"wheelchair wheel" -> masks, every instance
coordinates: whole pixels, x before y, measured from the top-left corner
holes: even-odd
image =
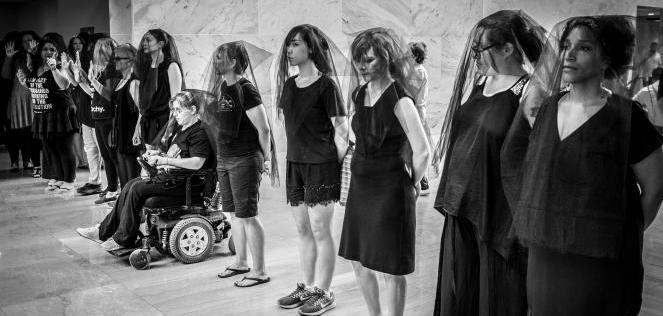
[[[236,253],[235,245],[234,243],[233,236],[231,235],[228,241],[228,247],[231,253],[231,254],[235,255]]]
[[[185,219],[177,223],[171,231],[169,244],[171,254],[181,262],[186,264],[199,262],[205,260],[210,254],[213,248],[215,235],[211,226],[206,220],[195,217]]]
[[[135,249],[131,254],[129,258],[130,265],[136,269],[140,270],[149,269],[151,261],[151,257],[147,249]]]

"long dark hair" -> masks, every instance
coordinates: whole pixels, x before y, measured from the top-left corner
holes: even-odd
[[[150,29],[144,34],[138,47],[138,54],[136,59],[135,72],[138,79],[142,81],[146,79],[148,73],[152,62],[152,58],[150,53],[145,53],[143,47],[145,40],[145,36],[148,34],[152,35],[156,40],[164,43],[162,50],[164,57],[162,63],[168,65],[173,62],[177,64],[182,72],[181,62],[178,51],[172,36],[162,29]]]
[[[45,37],[37,46],[37,52],[33,58],[32,71],[31,69],[32,75],[37,76],[38,70],[43,64],[45,62],[42,58],[41,53],[42,50],[46,44],[51,44],[55,47],[58,54],[57,58],[59,59],[60,55],[64,52],[64,50],[61,45],[60,47],[58,42],[52,38]]]
[[[285,82],[289,76],[289,62],[287,56],[288,45],[298,33],[311,51],[309,57],[313,62],[315,66],[322,74],[330,76],[336,76],[336,66],[332,55],[331,48],[333,44],[329,38],[316,26],[308,24],[303,24],[293,27],[287,34],[282,45],[276,76],[277,76],[277,92],[276,105],[280,104],[280,99]]]
[[[537,61],[543,49],[543,43],[537,34],[541,33],[541,29],[532,29],[531,25],[528,25],[521,13],[517,11],[503,10],[490,15],[480,21],[477,26],[487,32],[487,38],[490,44],[495,44],[500,47],[507,43],[510,43],[517,47],[522,48],[522,53],[519,49],[514,50],[515,55],[519,62],[523,62],[523,57],[528,58],[533,64]]]

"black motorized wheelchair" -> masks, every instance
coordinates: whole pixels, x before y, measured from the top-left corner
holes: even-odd
[[[156,196],[148,198],[145,202],[142,209],[142,218],[145,224],[144,231],[141,231],[142,247],[135,250],[131,253],[129,260],[131,265],[137,269],[148,269],[151,261],[150,249],[155,248],[162,254],[172,256],[184,264],[201,262],[210,256],[214,245],[229,237],[231,225],[223,212],[215,207],[218,203],[212,198],[216,184],[216,170],[210,169],[197,171],[173,169],[167,172],[168,181],[186,181],[186,195],[183,201],[183,197]],[[192,194],[192,185],[201,185],[208,187],[200,194]],[[230,253],[235,254],[234,243],[231,236],[228,242]],[[150,173],[152,178],[160,176]],[[141,165],[148,168],[152,166],[145,166],[143,161]]]

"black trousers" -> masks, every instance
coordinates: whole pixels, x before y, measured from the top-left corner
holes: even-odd
[[[76,158],[73,145],[73,140],[74,134],[70,133],[65,135],[44,140],[42,142],[44,149],[44,154],[49,156],[45,159],[49,162],[50,172],[49,178],[52,178],[58,181],[71,182],[75,181],[76,162]]]
[[[108,185],[107,187],[109,192],[113,192],[117,191],[118,185],[118,174],[117,170],[118,160],[115,148],[110,148],[108,145],[108,136],[112,128],[112,119],[107,119],[103,120],[95,120],[95,133],[100,151],[103,161]]]
[[[174,185],[170,185],[166,186],[160,183],[153,183],[139,177],[131,180],[123,187],[119,196],[112,210],[100,224],[99,233],[99,239],[104,241],[111,237],[119,244],[125,247],[134,247],[137,238],[140,224],[141,210],[145,202],[149,197],[158,196],[182,196],[182,205],[185,205],[185,184],[181,183]],[[192,186],[192,195],[198,194],[202,191],[202,187],[198,186]]]
[[[464,217],[446,215],[442,238],[434,316],[527,316],[527,304],[524,255],[516,256],[507,260],[481,240],[473,223]]]
[[[140,175],[140,166],[136,159],[138,155],[136,154],[124,154],[116,151],[117,159],[117,170],[119,177],[121,187],[125,187],[130,180],[136,178]]]
[[[41,147],[41,142],[38,140],[33,138],[32,135],[31,126],[18,129],[10,129],[8,133],[7,145],[11,163],[15,163],[18,164],[19,160],[19,151],[21,154],[23,165],[27,165],[30,160],[36,168],[37,167],[41,166],[41,159],[40,155]]]

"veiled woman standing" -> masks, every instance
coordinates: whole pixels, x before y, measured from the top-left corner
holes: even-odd
[[[444,167],[434,206],[445,216],[441,245],[435,310],[434,315],[498,315],[511,316],[526,315],[525,275],[526,253],[510,233],[512,225],[512,216],[507,194],[510,190],[502,184],[501,151],[504,140],[512,124],[528,124],[523,116],[516,117],[523,91],[529,79],[528,69],[537,61],[543,46],[544,30],[522,11],[499,11],[480,20],[470,34],[457,74],[452,97],[434,159],[439,161],[444,157]]]

